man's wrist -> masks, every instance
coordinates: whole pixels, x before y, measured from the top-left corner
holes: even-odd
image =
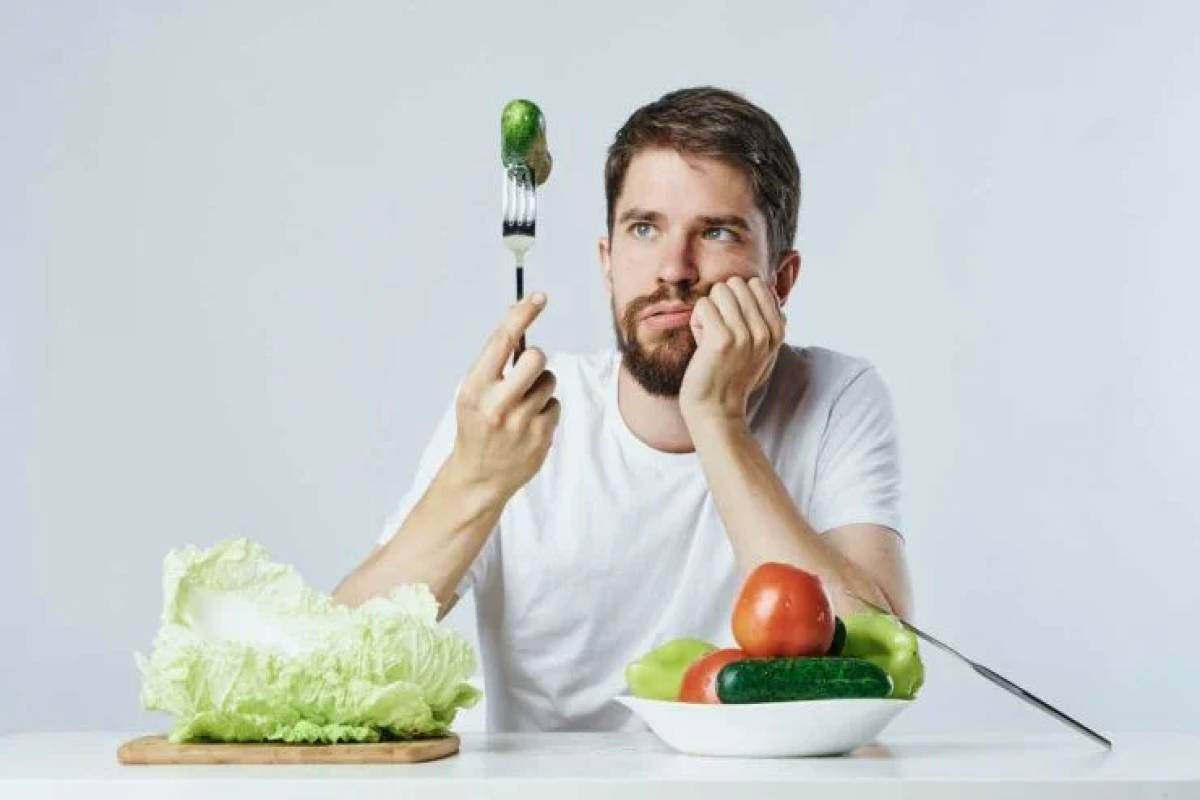
[[[437,480],[445,486],[446,490],[480,508],[502,508],[508,501],[510,494],[505,487],[497,482],[481,477],[474,471],[469,469],[455,450],[447,459],[438,475]]]
[[[702,441],[730,438],[750,431],[745,416],[716,408],[694,408],[681,412],[694,444],[699,448]]]

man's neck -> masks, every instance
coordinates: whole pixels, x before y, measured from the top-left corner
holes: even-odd
[[[636,437],[654,449],[670,453],[686,453],[695,451],[692,439],[681,413],[677,397],[656,396],[649,393],[633,378],[622,360],[618,377],[618,409],[627,426]]]
[[[678,398],[652,395],[641,386],[627,369],[622,358],[619,369],[617,398],[619,412],[630,430],[636,437],[654,449],[669,453],[690,453],[696,449],[680,409]],[[750,394],[751,401],[764,390],[778,361],[778,352],[772,359],[771,367],[764,378]]]

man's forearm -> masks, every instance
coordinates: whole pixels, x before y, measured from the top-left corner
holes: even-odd
[[[448,460],[439,471],[422,498],[414,507],[390,541],[378,548],[337,587],[334,594],[335,601],[354,607],[373,597],[386,594],[399,585],[410,583],[426,583],[438,600],[441,615],[446,613],[455,601],[455,590],[498,521],[506,500],[490,488],[464,479],[452,460]]]
[[[836,610],[841,614],[865,610],[864,606],[843,593],[845,588],[885,608],[891,608],[888,598],[872,578],[812,529],[801,513],[746,424],[735,420],[711,418],[689,421],[689,428],[716,506],[732,545],[739,566],[746,575],[760,564],[773,561],[789,563],[819,575],[829,588]]]

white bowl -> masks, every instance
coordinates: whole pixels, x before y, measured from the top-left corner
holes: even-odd
[[[871,741],[902,711],[915,701],[891,699],[841,699],[745,704],[703,704],[643,699],[627,695],[614,698],[631,709],[667,744],[680,751],[694,755],[756,757],[825,756],[844,754]]]

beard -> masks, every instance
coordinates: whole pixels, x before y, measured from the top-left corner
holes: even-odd
[[[637,298],[629,303],[623,313],[618,313],[614,297],[612,304],[612,316],[617,345],[623,357],[623,363],[640,386],[651,395],[666,397],[677,397],[687,368],[697,348],[690,326],[684,325],[664,330],[653,330],[648,332],[645,339],[639,337],[639,324],[646,309],[655,304],[663,302],[685,303],[692,306],[705,294],[677,289],[676,285],[666,284],[651,295]]]

